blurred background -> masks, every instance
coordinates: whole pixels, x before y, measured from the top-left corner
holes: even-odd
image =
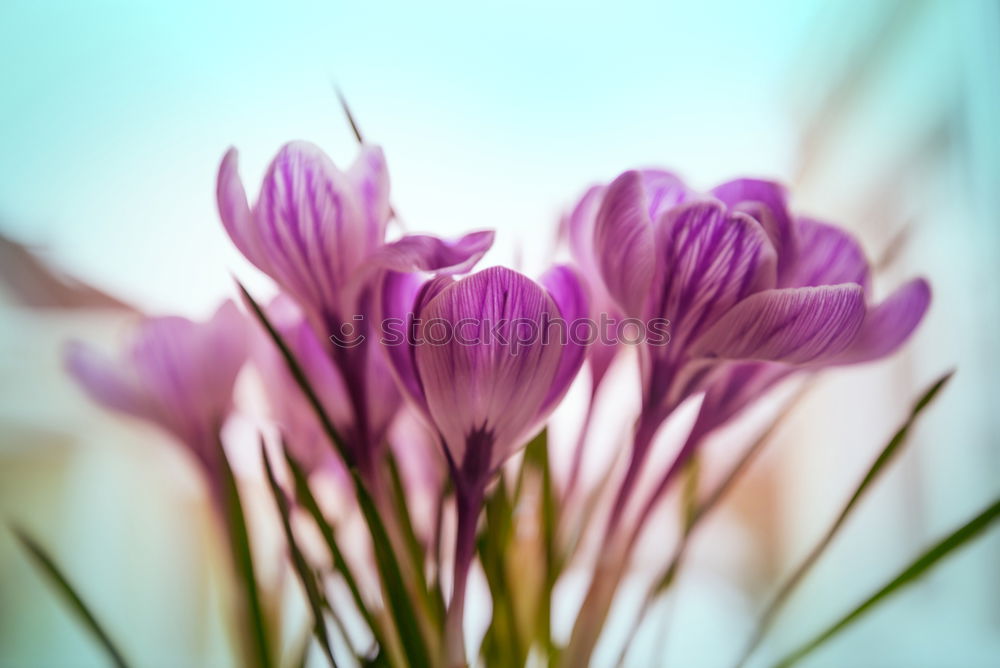
[[[781,618],[758,658],[775,658],[840,616],[938,537],[973,515],[1000,492],[1000,419],[996,382],[1000,312],[1000,3],[987,0],[784,1],[672,3],[387,3],[43,2],[6,0],[0,11],[0,379],[0,520],[27,527],[52,549],[139,666],[229,665],[233,660],[218,609],[218,552],[191,465],[156,432],[104,415],[63,377],[59,349],[69,337],[118,342],[134,310],[204,317],[232,289],[231,272],[261,293],[270,289],[231,246],[213,204],[216,168],[225,149],[235,144],[251,193],[278,146],[290,139],[314,140],[342,165],[352,159],[356,145],[336,101],[334,83],[344,91],[366,136],[387,150],[395,206],[408,230],[455,235],[471,228],[496,228],[499,241],[487,259],[538,271],[550,257],[556,224],[587,185],[634,166],[663,165],[703,188],[738,175],[768,176],[790,183],[796,209],[850,227],[882,266],[875,286],[882,294],[917,273],[930,278],[936,295],[928,319],[900,354],[883,363],[829,373],[697,541],[677,594],[665,644],[666,609],[642,629],[629,665],[727,666],[739,650],[763,598],[821,534],[922,388],[950,367],[958,374],[915,431],[907,450],[856,513]],[[1000,650],[1000,536],[992,532],[822,649],[807,666],[996,666]],[[102,666],[103,658],[4,531],[0,531],[0,664],[14,666]],[[732,459],[732,449],[713,441],[707,458]],[[617,653],[604,643],[594,661],[605,666]]]

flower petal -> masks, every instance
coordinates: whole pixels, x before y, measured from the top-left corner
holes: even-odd
[[[406,396],[411,400],[427,420],[431,419],[423,389],[416,367],[415,356],[415,344],[416,336],[414,320],[419,315],[424,304],[439,292],[455,282],[450,276],[440,277],[428,281],[418,274],[391,271],[386,273],[382,286],[380,344],[384,350],[394,377]]]
[[[375,248],[383,243],[387,224],[390,216],[390,184],[388,170],[383,152],[380,147],[365,145],[361,150],[347,174],[357,194],[364,220],[367,248]]]
[[[692,346],[691,353],[695,357],[741,360],[777,361],[796,364],[817,362],[822,358],[829,358],[843,351],[854,339],[864,318],[865,306],[863,289],[855,284],[769,290],[752,295],[738,304],[722,317]]]
[[[492,245],[495,236],[492,230],[469,233],[454,241],[450,241],[427,235],[408,235],[393,243],[386,244],[371,258],[370,265],[399,272],[426,271],[441,274],[460,274],[468,272],[483,256]]]
[[[649,206],[640,172],[630,171],[624,173],[609,185],[597,214],[594,233],[594,247],[603,280],[610,294],[629,316],[642,316],[642,307],[652,282],[655,269],[654,234],[649,213]]]
[[[797,232],[787,208],[787,192],[783,186],[774,182],[757,179],[738,179],[721,184],[712,191],[712,195],[727,205],[731,210],[742,211],[758,220],[767,233],[777,253],[778,261],[778,273],[780,277],[794,265],[798,247]]]
[[[261,250],[258,234],[253,217],[248,204],[244,187],[238,173],[238,151],[234,148],[229,148],[220,165],[217,182],[217,204],[224,227],[232,240],[242,254],[256,266],[266,273],[270,273],[268,257]]]
[[[347,282],[355,270],[373,249],[372,238],[356,200],[351,182],[317,146],[304,142],[291,142],[281,149],[268,169],[254,213],[262,245],[267,251],[272,276],[304,303],[314,307],[328,306],[337,302],[338,288]]]
[[[800,218],[797,222],[798,231],[801,248],[795,266],[791,271],[787,283],[793,287],[802,287],[848,283],[856,283],[862,286],[867,293],[869,286],[869,266],[863,251],[855,238],[847,232],[837,227],[808,218]]]
[[[421,311],[415,359],[432,419],[442,436],[453,459],[460,464],[465,460],[467,442],[477,435],[487,437],[493,444],[489,468],[495,468],[515,450],[536,426],[536,420],[562,358],[562,346],[542,345],[539,334],[544,324],[559,315],[559,310],[544,289],[523,275],[502,267],[491,267],[465,278],[439,292]]]
[[[547,397],[539,410],[538,420],[543,419],[562,399],[586,358],[589,346],[578,338],[570,336],[574,323],[584,320],[589,316],[587,295],[576,273],[569,266],[557,265],[550,270],[539,280],[557,306],[560,317],[565,325],[561,332],[552,331],[553,338],[558,335],[566,337],[558,340],[543,341],[543,345],[561,346],[563,351],[560,362]]]
[[[592,186],[581,198],[568,217],[568,238],[571,252],[574,260],[591,282],[600,281],[599,270],[594,248],[594,238],[597,213],[600,208],[606,187],[602,186]]]
[[[900,288],[887,299],[869,311],[857,336],[848,349],[836,359],[836,363],[847,364],[867,362],[884,357],[892,353],[906,341],[922,320],[929,306],[931,298],[931,290],[926,280],[919,278],[911,281]]]
[[[151,419],[153,412],[150,407],[148,399],[143,390],[120,363],[104,355],[89,345],[79,341],[70,341],[64,351],[64,364],[67,370],[84,389],[91,398],[107,408],[136,417]]]
[[[657,227],[662,271],[662,277],[658,277],[649,310],[652,315],[665,318],[671,322],[672,344],[679,347],[694,339],[737,302],[753,293],[774,286],[775,252],[760,226],[745,214],[728,212],[717,202],[709,200],[682,204],[667,212]]]

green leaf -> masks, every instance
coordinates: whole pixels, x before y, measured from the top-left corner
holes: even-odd
[[[291,509],[283,491],[276,478],[262,437],[261,442],[261,454],[267,480],[278,510],[293,566],[304,589],[313,617],[313,631],[330,664],[336,668],[337,664],[335,660],[326,627],[322,606],[322,598],[315,577],[297,543],[291,524]]]
[[[559,509],[549,463],[547,431],[546,427],[526,446],[524,466],[535,469],[539,474],[542,486],[541,495],[541,515],[542,538],[545,554],[545,586],[541,595],[539,616],[536,635],[550,659],[554,656],[555,647],[551,634],[551,607],[552,593],[563,566],[557,547],[556,538]]]
[[[777,663],[774,668],[788,668],[796,663],[893,594],[911,584],[955,550],[978,537],[995,521],[1000,517],[1000,499],[997,499],[982,512],[926,551],[888,583],[843,617],[824,631]]]
[[[903,425],[899,428],[874,461],[839,514],[823,536],[777,591],[766,608],[742,656],[739,665],[743,664],[762,640],[785,603],[821,556],[835,537],[859,502],[865,494],[899,452],[906,441],[912,427],[918,417],[931,403],[954,373],[950,370],[930,386],[915,403]]]
[[[422,608],[430,618],[435,629],[443,632],[445,613],[445,603],[439,588],[429,589],[426,576],[424,558],[425,551],[417,536],[413,526],[405,490],[396,459],[391,450],[387,448],[386,458],[392,487],[393,507],[397,516],[401,521],[401,527],[408,556],[417,579],[417,585],[422,597]]]
[[[56,588],[69,604],[72,609],[107,653],[113,664],[120,668],[127,668],[128,664],[123,655],[78,593],[51,556],[32,538],[20,528],[11,527],[12,532],[21,545],[31,557],[36,565],[48,576]]]
[[[293,457],[287,447],[283,447],[284,455],[294,482],[297,500],[307,511],[317,526],[331,555],[334,568],[342,577],[350,592],[354,604],[372,633],[379,648],[383,649],[387,647],[382,629],[377,623],[364,601],[354,575],[337,543],[334,530],[323,514],[308,484],[308,480],[303,468]]]
[[[419,623],[403,579],[399,565],[393,552],[387,532],[371,497],[358,476],[357,471],[351,471],[357,493],[359,504],[370,530],[377,564],[381,579],[407,658],[411,665],[420,667],[429,666],[431,662],[428,650],[420,631]]]
[[[507,492],[506,482],[502,470],[492,492],[487,496],[484,506],[485,522],[477,540],[477,548],[490,591],[493,605],[491,622],[483,639],[479,654],[487,665],[523,665],[525,652],[520,639],[512,588],[508,584],[506,559],[513,529],[512,521],[513,511]]]
[[[268,637],[268,625],[266,620],[254,571],[252,552],[244,512],[235,478],[220,438],[216,439],[217,453],[220,464],[226,498],[226,509],[230,543],[235,567],[246,597],[249,630],[255,654],[256,663],[263,668],[268,668],[272,663]]]

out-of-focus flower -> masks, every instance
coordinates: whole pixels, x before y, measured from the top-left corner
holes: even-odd
[[[270,415],[295,458],[309,472],[346,473],[316,414],[288,369],[284,359],[268,336],[258,329],[252,341],[251,352],[253,363],[259,372],[270,411]],[[351,421],[348,392],[324,345],[317,337],[313,329],[306,321],[301,309],[287,295],[278,295],[267,307],[268,317],[299,362],[310,383],[323,405],[325,411],[335,425],[349,425]]]
[[[147,318],[139,324],[125,352],[117,359],[111,359],[83,342],[70,342],[65,353],[65,362],[69,371],[95,401],[113,410],[152,422],[174,435],[196,457],[206,474],[216,502],[221,503],[222,485],[218,446],[219,431],[230,412],[235,379],[247,356],[246,323],[234,304],[227,300],[207,322],[196,322],[177,316]]]
[[[448,665],[465,665],[461,625],[467,574],[474,550],[475,526],[487,480],[538,428],[563,396],[582,364],[587,349],[569,336],[569,324],[588,315],[586,296],[573,270],[557,266],[545,275],[540,284],[511,269],[492,267],[457,281],[449,277],[435,278],[420,286],[414,277],[395,273],[386,281],[384,300],[388,314],[401,324],[400,341],[388,341],[387,349],[402,385],[440,436],[455,486],[458,513],[453,594],[446,628]]]
[[[408,236],[390,244],[385,242],[386,227],[390,215],[388,174],[381,148],[366,146],[346,173],[339,170],[319,148],[306,142],[292,142],[281,148],[267,171],[256,205],[251,209],[237,171],[237,152],[231,148],[220,166],[217,191],[219,211],[226,230],[244,255],[298,301],[320,341],[337,338],[337,345],[327,345],[328,353],[342,378],[350,404],[350,423],[342,426],[349,456],[365,477],[373,475],[385,433],[401,401],[381,353],[371,342],[378,329],[371,316],[377,309],[378,286],[386,270],[460,273],[468,271],[492,245],[493,232],[474,232],[452,243],[429,236]]]

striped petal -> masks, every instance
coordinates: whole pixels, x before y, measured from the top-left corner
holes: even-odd
[[[774,182],[757,179],[737,179],[720,185],[712,191],[712,195],[727,205],[731,210],[744,212],[756,219],[763,226],[777,253],[778,261],[777,269],[780,278],[795,264],[798,247],[797,231],[787,208],[787,192],[783,186]]]
[[[795,364],[814,363],[831,358],[844,350],[854,340],[864,319],[865,307],[863,289],[855,284],[767,290],[750,296],[731,309],[694,343],[690,352],[694,357],[717,359],[775,361]]]
[[[753,293],[773,286],[775,278],[775,252],[760,226],[744,214],[728,212],[718,203],[710,200],[683,204],[668,211],[658,226],[662,276],[658,281],[648,310],[651,314],[671,321],[672,346],[680,346],[694,339],[736,303]]]
[[[609,293],[628,315],[641,317],[643,304],[651,286],[655,270],[654,234],[649,213],[649,204],[640,172],[630,171],[624,173],[608,186],[595,222],[594,247],[603,281]]]
[[[801,248],[795,265],[788,279],[788,286],[801,287],[847,283],[855,283],[860,285],[868,292],[870,280],[870,272],[868,263],[863,251],[855,238],[846,231],[831,225],[807,218],[800,218],[797,222],[798,232]]]
[[[493,267],[467,277],[440,291],[421,311],[421,321],[416,328],[418,339],[415,352],[415,360],[431,418],[442,436],[454,461],[460,464],[467,458],[467,445],[489,448],[489,469],[499,466],[522,442],[537,425],[537,417],[562,360],[562,346],[543,345],[538,335],[545,323],[559,316],[559,309],[544,289],[523,275],[502,267]],[[473,459],[483,458],[484,453],[476,452]]]
[[[450,241],[427,235],[408,235],[395,242],[383,246],[370,260],[369,265],[400,272],[424,271],[442,274],[459,274],[466,273],[479,261],[492,245],[495,235],[492,230],[469,233],[454,241]]]
[[[540,281],[558,308],[559,316],[565,324],[565,329],[560,331],[555,328],[550,332],[552,339],[547,342],[543,341],[543,345],[556,345],[562,347],[562,356],[550,389],[536,419],[543,420],[565,395],[588,353],[588,346],[585,342],[570,336],[573,324],[587,318],[589,314],[587,295],[576,273],[567,266],[559,265],[548,271]],[[566,337],[561,339],[555,338],[562,335]]]
[[[273,277],[303,302],[318,308],[336,303],[338,291],[372,249],[362,215],[356,203],[349,180],[317,146],[304,142],[292,142],[281,149],[268,169],[254,213],[261,245],[266,248]]]
[[[848,349],[834,361],[838,364],[848,364],[868,362],[887,356],[900,347],[910,336],[922,320],[930,304],[931,296],[930,287],[926,280],[920,278],[911,281],[900,288],[882,303],[868,312],[857,336]]]
[[[363,146],[358,156],[348,171],[347,176],[354,188],[364,220],[365,242],[369,249],[375,248],[382,244],[385,237],[386,228],[390,215],[390,183],[388,171],[383,151],[378,146]]]

